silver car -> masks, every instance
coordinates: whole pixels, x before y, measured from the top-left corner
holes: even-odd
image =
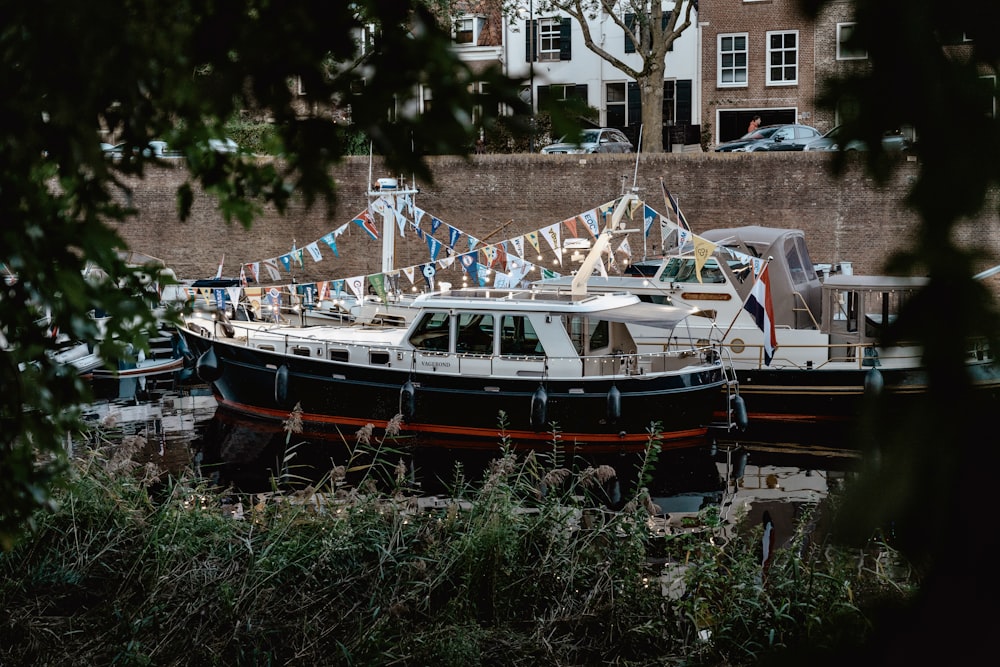
[[[579,154],[602,153],[634,153],[634,147],[627,137],[619,130],[614,128],[584,129],[577,140],[568,135],[561,138],[558,142],[548,145],[541,149],[542,154]]]

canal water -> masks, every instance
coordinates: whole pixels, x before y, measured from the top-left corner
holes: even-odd
[[[474,485],[502,454],[499,437],[496,451],[472,455],[468,450],[422,449],[417,442],[404,440],[359,444],[355,432],[307,439],[276,426],[247,421],[218,406],[207,385],[176,386],[171,382],[141,383],[134,380],[95,387],[98,398],[86,413],[92,424],[145,438],[139,463],[153,463],[177,476],[187,472],[246,494],[299,489],[337,477],[349,485],[370,480],[383,487],[402,488],[418,497],[450,497],[461,481]],[[822,433],[797,432],[772,434],[715,433],[700,446],[661,451],[644,482],[660,514],[666,517],[687,517],[713,505],[725,519],[742,512],[762,516],[766,510],[777,524],[783,515],[790,521],[803,505],[817,502],[858,468],[857,452],[843,447]],[[630,498],[640,461],[636,459],[594,462],[612,464],[622,477],[603,486],[600,498],[612,506]],[[538,451],[533,462],[518,454],[517,465],[548,470],[556,466],[582,471],[590,462],[566,460],[555,451]]]

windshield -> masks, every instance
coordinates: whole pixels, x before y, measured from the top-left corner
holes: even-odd
[[[767,138],[769,137],[781,127],[779,126],[773,126],[759,129],[744,135],[740,140],[751,140]]]
[[[581,144],[594,143],[598,143],[599,131],[595,130],[584,130],[580,135],[578,140],[572,135],[564,135],[559,141],[559,143]]]

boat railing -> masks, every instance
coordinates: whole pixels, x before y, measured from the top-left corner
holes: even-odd
[[[793,294],[795,305],[793,305],[792,309],[795,314],[796,321],[796,325],[798,325],[798,313],[805,312],[813,327],[818,330],[820,328],[820,324],[809,307],[807,302],[801,292],[795,290]]]

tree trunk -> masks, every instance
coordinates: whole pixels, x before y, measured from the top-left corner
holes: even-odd
[[[663,134],[664,125],[663,104],[664,87],[663,76],[663,68],[654,66],[638,80],[641,98],[642,136],[641,152],[648,153],[664,153]]]

